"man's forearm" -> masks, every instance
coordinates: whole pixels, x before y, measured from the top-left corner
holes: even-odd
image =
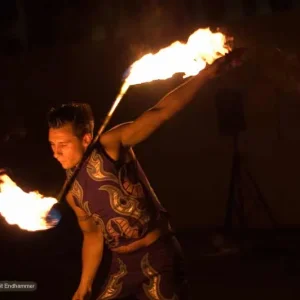
[[[203,71],[178,87],[166,95],[154,108],[160,110],[164,115],[164,119],[168,119],[184,108],[188,103],[192,101],[197,91],[213,77],[208,70],[203,70]]]
[[[153,107],[144,113],[133,122],[112,130],[105,135],[102,136],[101,143],[109,153],[109,148],[116,150],[114,149],[119,149],[119,140],[123,146],[127,148],[132,147],[148,138],[150,135],[166,121],[173,117],[176,113],[183,109],[194,97],[197,91],[207,82],[213,77],[211,70],[205,69],[197,75],[166,95]],[[114,147],[110,146],[114,144]]]
[[[102,260],[103,252],[103,237],[100,236],[95,234],[90,234],[92,235],[85,235],[84,238],[82,248],[82,267],[81,284],[86,284],[91,286],[95,277],[97,271]]]
[[[195,95],[200,88],[210,80],[215,77],[225,73],[232,69],[233,67],[242,63],[243,53],[244,55],[245,50],[244,48],[240,48],[235,51],[232,51],[228,56],[222,57],[218,59],[212,64],[207,66],[195,76],[169,93],[156,105],[155,104],[154,110],[160,111],[163,119],[169,119],[179,111],[183,109],[188,103],[192,101]]]

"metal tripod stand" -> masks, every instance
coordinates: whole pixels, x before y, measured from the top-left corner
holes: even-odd
[[[245,163],[242,166],[242,162],[238,147],[239,135],[240,134],[236,133],[233,138],[234,143],[233,150],[232,166],[228,198],[227,201],[226,213],[224,223],[224,229],[225,233],[230,234],[233,229],[233,223],[234,211],[237,217],[239,226],[241,230],[246,230],[248,226],[247,221],[247,217],[245,213],[245,204],[243,192],[242,187],[242,170],[244,172],[255,191],[255,200],[260,203],[271,224],[272,228],[277,228],[277,222],[274,217],[271,210],[266,201],[257,183]]]

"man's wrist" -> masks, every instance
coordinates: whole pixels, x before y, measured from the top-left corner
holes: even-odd
[[[82,277],[80,282],[80,286],[86,286],[90,288],[92,287],[93,280],[89,278],[86,278]]]
[[[214,77],[215,77],[215,73],[214,70],[211,69],[210,65],[207,65],[206,67],[197,74],[197,78],[198,76],[200,81],[205,80],[209,80]]]

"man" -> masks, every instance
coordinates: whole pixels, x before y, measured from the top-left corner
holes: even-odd
[[[158,200],[136,158],[132,149],[137,144],[145,140],[165,122],[181,110],[191,101],[198,90],[205,84],[230,66],[233,61],[220,59],[164,97],[152,108],[141,115],[135,121],[117,126],[103,134],[92,153],[82,167],[74,182],[72,187],[66,198],[69,204],[77,216],[79,224],[84,236],[82,251],[82,271],[80,283],[74,295],[73,300],[87,299],[90,294],[96,272],[101,263],[105,242],[112,252],[112,261],[107,281],[97,299],[115,299],[130,296],[134,296],[140,299],[187,299],[184,289],[185,281],[182,270],[182,258],[178,244],[169,224],[167,213]],[[72,104],[62,106],[49,112],[48,120],[49,128],[49,140],[55,157],[70,176],[92,140],[94,123],[92,112],[87,104]]]

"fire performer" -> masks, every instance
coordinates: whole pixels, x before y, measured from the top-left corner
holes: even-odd
[[[133,147],[145,140],[163,124],[175,115],[191,102],[198,90],[211,80],[231,68],[233,62],[224,58],[218,59],[198,74],[165,96],[153,107],[145,112],[133,122],[122,124],[102,134],[97,145],[79,172],[66,198],[78,218],[78,222],[84,236],[82,250],[82,271],[80,283],[72,299],[77,300],[87,299],[91,293],[94,278],[103,258],[104,242],[112,252],[112,261],[108,277],[97,299],[115,299],[133,295],[139,299],[187,299],[185,287],[187,282],[183,272],[183,258],[179,244],[169,224],[167,211],[163,207],[158,200],[134,154]],[[55,157],[66,171],[67,177],[71,176],[72,172],[81,159],[93,137],[94,121],[90,107],[86,104],[71,104],[51,109],[48,116],[49,132],[49,140]]]

